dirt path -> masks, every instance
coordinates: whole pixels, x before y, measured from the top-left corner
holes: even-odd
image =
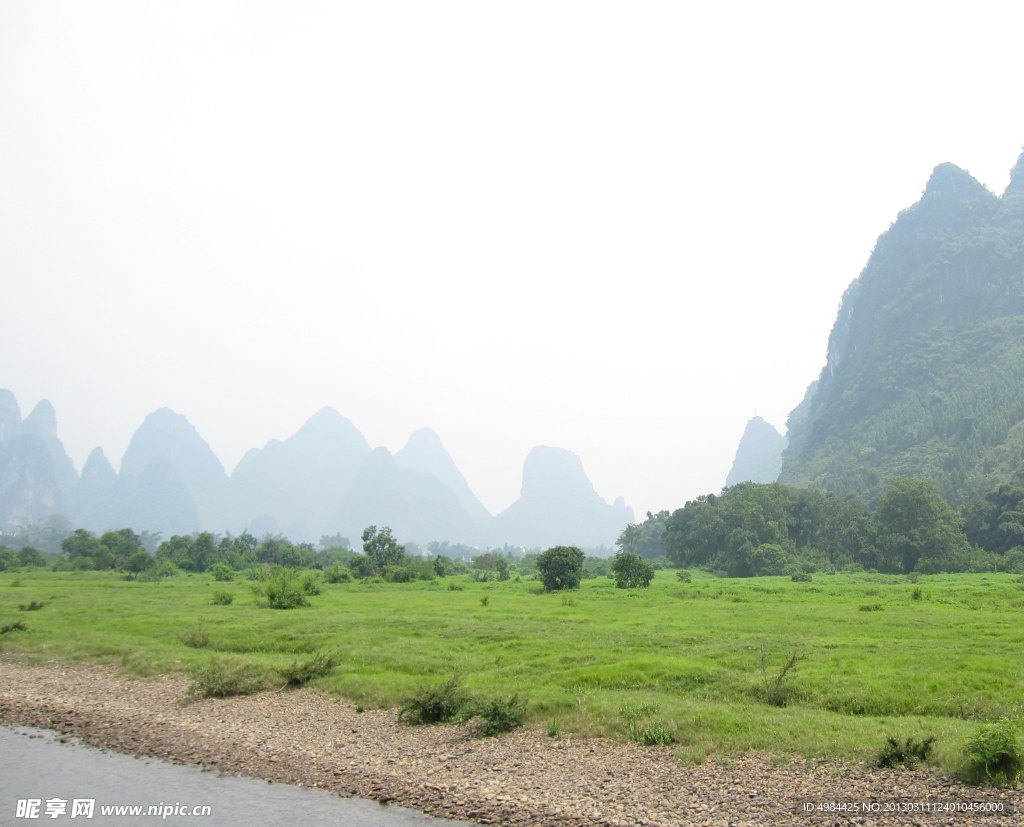
[[[121,680],[109,667],[49,664],[30,667],[9,656],[0,660],[0,723],[49,728],[111,750],[203,766],[211,770],[321,788],[414,807],[432,815],[506,825],[824,825],[833,824],[1024,825],[1024,796],[1018,791],[977,790],[925,772],[891,771],[839,764],[781,763],[763,755],[747,754],[724,764],[683,765],[668,748],[651,748],[599,739],[554,740],[537,731],[519,731],[498,739],[477,739],[466,726],[405,727],[398,724],[395,710],[358,713],[352,704],[304,690],[181,704],[188,681],[170,676],[150,681]],[[952,812],[884,813],[886,803],[1001,804],[1004,813]],[[806,803],[875,802],[883,812],[835,814],[803,810]]]

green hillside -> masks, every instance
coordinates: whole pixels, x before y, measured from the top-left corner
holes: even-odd
[[[1024,155],[1020,156],[1001,199],[953,163],[936,167],[919,201],[904,211],[879,239],[863,272],[848,288],[829,341],[827,365],[789,421],[789,444],[779,482],[797,486],[826,489],[844,495],[853,493],[875,501],[889,478],[902,475],[929,478],[949,501],[957,506],[985,492],[1011,475],[1024,462]]]

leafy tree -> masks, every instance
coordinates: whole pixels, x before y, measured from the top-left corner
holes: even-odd
[[[138,551],[127,558],[124,562],[122,568],[132,576],[134,577],[150,568],[154,562],[153,558],[146,551]]]
[[[656,514],[648,511],[646,520],[640,524],[627,526],[615,542],[621,551],[633,553],[650,560],[665,555],[665,548],[662,540],[667,520],[670,515],[669,511],[661,511]]]
[[[61,543],[61,548],[71,561],[84,556],[92,558],[100,549],[100,542],[92,533],[84,529],[80,528],[74,530],[72,534],[64,539]]]
[[[23,546],[16,555],[21,566],[46,566],[47,562],[46,559],[40,551],[30,546]]]
[[[105,532],[99,539],[100,544],[105,547],[114,555],[115,560],[123,561],[133,554],[143,549],[139,538],[129,527],[118,530]]]
[[[364,530],[361,536],[364,554],[371,560],[377,569],[382,569],[387,566],[395,566],[402,565],[404,558],[404,547],[393,538],[389,527],[385,526],[378,531],[376,526],[371,525]]]
[[[537,569],[546,590],[551,591],[578,588],[582,579],[585,554],[577,547],[556,546],[547,550],[538,556],[536,563]]]
[[[638,555],[630,552],[620,552],[613,560],[611,566],[618,588],[627,588],[648,587],[655,574],[653,567]]]
[[[892,480],[888,489],[881,496],[874,516],[877,529],[877,546],[892,561],[900,566],[905,573],[917,570],[929,572],[957,569],[957,557],[969,553],[967,541],[962,531],[960,518],[950,505],[936,491],[932,484],[923,480],[903,477]]]
[[[510,565],[508,560],[506,557],[498,556],[495,562],[495,568],[499,581],[507,581],[510,577]]]

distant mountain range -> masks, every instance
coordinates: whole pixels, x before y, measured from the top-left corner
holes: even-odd
[[[386,448],[372,448],[353,423],[329,406],[316,413],[293,436],[246,452],[231,476],[187,418],[164,407],[150,414],[135,432],[116,472],[99,447],[90,454],[79,476],[57,435],[56,414],[48,401],[42,401],[23,421],[14,394],[0,389],[0,524],[7,528],[37,523],[56,513],[63,513],[76,525],[99,531],[127,526],[168,536],[203,530],[283,534],[296,541],[315,541],[324,535],[342,534],[356,543],[366,525],[389,525],[400,540],[424,543],[434,540],[475,545],[513,545],[531,547],[567,544],[589,547],[611,546],[634,514],[620,497],[610,506],[596,493],[578,457],[569,451],[543,446],[532,449],[525,461],[520,499],[502,513],[493,517],[476,497],[437,435],[427,427],[415,432],[394,456]]]

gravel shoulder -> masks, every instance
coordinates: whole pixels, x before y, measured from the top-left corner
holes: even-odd
[[[621,827],[625,825],[824,825],[839,824],[1016,825],[1024,823],[1024,796],[1020,791],[978,790],[925,771],[895,771],[750,754],[690,767],[674,757],[671,749],[593,739],[552,740],[539,731],[523,730],[495,739],[477,739],[468,726],[409,727],[398,724],[396,710],[357,712],[353,704],[305,690],[182,703],[189,681],[179,677],[127,681],[109,667],[50,663],[32,666],[15,656],[0,657],[0,723],[47,728],[113,751],[195,765],[218,772],[325,789],[415,808],[431,815],[493,824]],[[1002,806],[1002,813],[956,812],[884,812],[887,804],[907,805],[915,802],[957,804],[976,802]],[[859,812],[803,811],[806,804],[858,802]],[[878,804],[878,812],[863,812],[864,801]]]

